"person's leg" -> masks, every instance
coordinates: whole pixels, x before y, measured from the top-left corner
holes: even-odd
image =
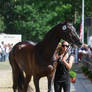
[[[59,82],[54,82],[54,91],[57,92],[61,92],[62,86],[63,85]]]
[[[64,82],[63,85],[64,92],[70,92],[70,78],[69,80]]]

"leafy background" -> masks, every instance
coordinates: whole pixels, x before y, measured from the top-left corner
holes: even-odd
[[[32,41],[37,42],[43,39],[44,35],[54,26],[59,23],[66,20],[71,20],[76,28],[77,29],[77,33],[79,34],[80,26],[82,2],[82,0],[0,0],[0,33],[16,34],[22,34],[23,40],[23,41],[27,40],[31,40]],[[85,0],[85,18],[87,17],[91,17],[92,15],[92,1],[90,0]],[[86,37],[87,31],[85,27],[85,39]]]

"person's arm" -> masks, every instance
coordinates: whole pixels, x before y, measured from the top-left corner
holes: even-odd
[[[67,69],[71,69],[74,61],[74,56],[70,56],[69,62],[66,61],[65,56],[62,60],[62,63],[63,61]]]

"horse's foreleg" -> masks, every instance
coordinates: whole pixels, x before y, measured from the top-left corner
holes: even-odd
[[[52,83],[52,79],[49,75],[49,77],[47,77],[48,81],[48,92],[52,92],[52,85],[51,81]]]
[[[48,92],[53,92],[53,88],[54,82],[53,84],[54,78],[54,73],[50,74],[52,75],[47,76],[48,82]]]
[[[35,76],[33,76],[34,85],[35,85],[36,92],[40,92],[39,85],[39,80],[41,78],[37,75]]]

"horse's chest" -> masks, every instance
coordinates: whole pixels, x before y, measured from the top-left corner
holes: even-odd
[[[53,71],[53,66],[49,64],[50,65],[39,66],[37,70],[38,72],[38,74],[48,75],[49,74]]]

